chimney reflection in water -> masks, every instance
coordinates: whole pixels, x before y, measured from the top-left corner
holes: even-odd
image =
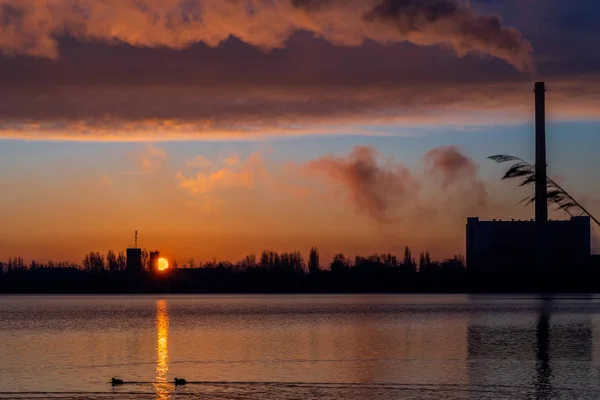
[[[166,300],[158,300],[156,304],[157,308],[156,322],[157,342],[156,348],[157,352],[156,377],[156,381],[157,399],[168,399],[170,396],[170,386],[168,383],[168,340],[169,322],[167,302]]]

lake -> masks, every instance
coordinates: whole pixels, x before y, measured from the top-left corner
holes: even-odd
[[[556,297],[549,300],[531,296],[401,295],[318,295],[212,296],[192,295],[188,296],[0,296],[0,399],[26,398],[97,399],[352,399],[596,399],[600,397],[600,297]],[[171,382],[175,377],[186,378],[188,385],[175,388]],[[109,382],[114,376],[127,382],[113,389]]]

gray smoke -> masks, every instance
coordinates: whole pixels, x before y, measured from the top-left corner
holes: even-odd
[[[381,221],[387,219],[390,209],[394,207],[394,204],[401,201],[415,189],[417,183],[408,169],[398,163],[387,163],[382,165],[378,159],[378,153],[374,148],[356,146],[348,156],[337,157],[330,155],[309,162],[306,167],[309,171],[324,174],[331,183],[340,184],[345,187],[348,192],[348,199],[351,205],[359,212],[363,212],[376,220]]]
[[[442,190],[447,193],[450,191],[460,192],[464,197],[462,201],[472,207],[477,207],[485,205],[487,201],[487,191],[483,182],[478,179],[478,168],[472,159],[462,154],[458,148],[451,146],[435,148],[425,155],[425,161],[427,165],[427,173],[430,178],[440,183]]]
[[[442,147],[431,150],[424,157],[426,168],[425,175],[413,174],[408,168],[393,160],[385,159],[373,148],[356,146],[348,156],[328,155],[309,162],[305,168],[310,172],[323,175],[332,185],[345,187],[349,204],[359,213],[363,213],[380,222],[392,219],[399,210],[408,209],[423,215],[441,211],[448,214],[460,211],[465,206],[471,208],[484,206],[488,200],[485,185],[478,178],[478,169],[473,160],[462,154],[456,147]],[[440,197],[444,198],[442,202],[438,201]]]

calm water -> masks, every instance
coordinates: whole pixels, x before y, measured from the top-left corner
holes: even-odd
[[[350,295],[346,296],[86,296],[71,297],[49,296],[0,297],[0,399],[17,398],[168,399],[172,398],[233,399],[600,399],[600,298],[556,298],[550,302],[533,297],[482,296]],[[174,388],[169,382],[180,376],[191,382],[186,386]],[[127,381],[124,386],[112,388],[108,382],[113,375]]]

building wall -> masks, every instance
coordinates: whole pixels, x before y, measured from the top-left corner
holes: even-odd
[[[157,272],[158,270],[158,263],[160,256],[160,255],[159,251],[151,251],[149,254],[149,270],[153,272]]]
[[[466,229],[466,244],[467,266],[469,270],[502,271],[533,267],[536,263],[536,223],[532,221],[482,221],[477,218],[468,218]],[[563,266],[567,266],[589,260],[591,249],[590,217],[575,217],[570,220],[558,221],[548,221],[547,226],[544,250],[545,263]]]
[[[126,250],[126,258],[127,256],[126,265],[126,270],[129,272],[139,272],[143,270],[142,259],[142,250],[138,248],[130,248]]]

